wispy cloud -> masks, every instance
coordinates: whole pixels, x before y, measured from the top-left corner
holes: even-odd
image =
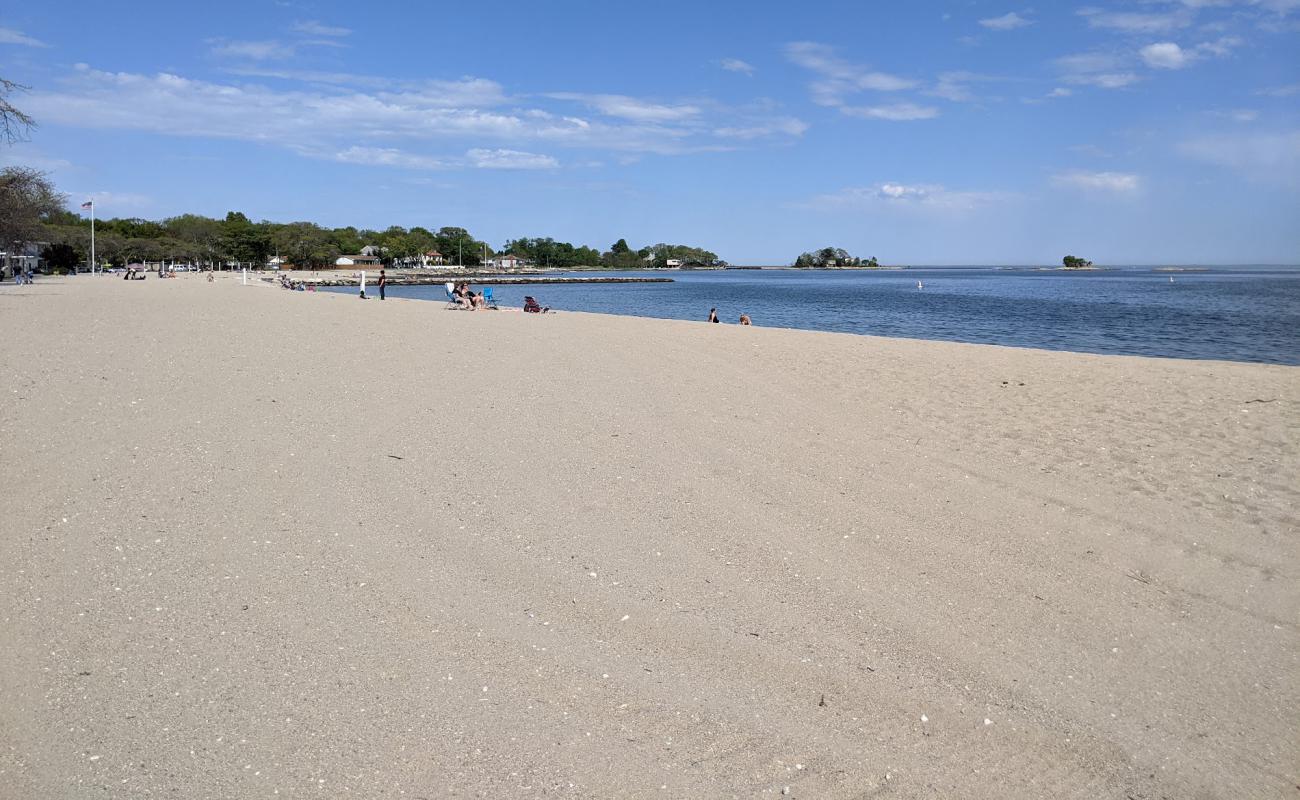
[[[948,100],[954,102],[973,102],[978,99],[970,87],[971,84],[995,82],[1004,80],[1003,78],[966,71],[951,71],[940,73],[938,80],[934,86],[925,90],[923,94]]]
[[[1139,81],[1138,75],[1130,70],[1128,61],[1112,53],[1102,52],[1090,52],[1059,57],[1054,62],[1060,72],[1062,81],[1076,85],[1090,85],[1107,89],[1119,89]]]
[[[277,40],[240,41],[236,40],[213,39],[209,41],[211,53],[219,57],[242,58],[256,61],[271,60],[282,60],[292,57],[295,51],[293,47]]]
[[[469,76],[456,80],[407,81],[376,88],[363,76],[330,75],[340,83],[293,82],[294,78],[320,78],[317,74],[257,69],[260,75],[282,75],[290,86],[202,81],[167,73],[152,75],[104,72],[81,64],[55,88],[34,92],[24,99],[24,109],[43,121],[85,128],[146,130],[165,135],[245,140],[283,147],[306,157],[415,169],[486,168],[552,168],[560,162],[543,152],[553,147],[632,154],[675,154],[724,150],[796,138],[808,126],[765,105],[726,108],[709,104],[667,104],[629,96],[559,93],[522,107],[495,81]],[[458,144],[463,155],[446,155],[448,144]],[[571,106],[575,101],[596,112],[590,114]]]
[[[1178,144],[1177,151],[1186,157],[1242,172],[1249,177],[1273,181],[1279,180],[1291,184],[1300,183],[1300,130],[1275,133],[1210,135],[1187,140]]]
[[[1001,31],[1012,30],[1032,25],[1034,21],[1021,17],[1017,12],[1010,12],[1001,16],[983,19],[979,20],[979,24],[984,27],[993,30]]]
[[[906,121],[928,119],[939,115],[939,109],[910,102],[857,105],[849,100],[864,92],[894,93],[922,87],[921,81],[871,69],[863,65],[853,63],[839,57],[833,47],[815,42],[794,42],[785,47],[786,56],[792,63],[809,70],[818,76],[810,85],[811,98],[816,104],[837,108],[845,115],[862,118],[892,121]]]
[[[479,168],[502,169],[551,169],[559,166],[559,162],[551,156],[507,149],[486,149],[476,148],[468,151],[467,155],[472,165]]]
[[[782,134],[793,138],[798,137],[808,130],[809,125],[801,120],[791,117],[781,117],[764,122],[743,126],[724,126],[716,128],[713,132],[716,137],[746,140],[769,137],[777,134]]]
[[[68,193],[70,206],[78,205],[85,200],[90,200],[94,203],[96,214],[105,218],[126,211],[136,211],[149,208],[153,205],[153,198],[139,193],[108,191],[104,190],[94,191],[82,191],[75,188]]]
[[[756,71],[754,66],[740,59],[734,58],[723,58],[720,63],[721,68],[727,71],[735,72],[747,75],[751,75]]]
[[[1278,97],[1291,97],[1300,94],[1300,83],[1266,88],[1256,90],[1254,94],[1261,96]]]
[[[1118,172],[1092,172],[1080,170],[1072,170],[1054,175],[1052,179],[1056,185],[1086,191],[1119,194],[1134,194],[1141,188],[1141,181],[1138,175]]]
[[[50,47],[46,43],[32,37],[26,35],[19,31],[13,29],[0,27],[0,44],[10,44],[43,48]]]
[[[675,105],[649,102],[625,95],[559,92],[547,94],[549,98],[578,101],[607,116],[642,122],[671,122],[693,118],[700,115],[701,109],[695,105],[685,104]]]
[[[1090,27],[1113,30],[1128,33],[1161,33],[1188,27],[1192,21],[1192,15],[1187,9],[1177,9],[1169,12],[1151,13],[1108,11],[1092,7],[1079,9],[1078,14],[1084,17]]]
[[[351,29],[335,26],[330,26],[315,20],[297,21],[291,29],[295,32],[313,36],[328,37],[346,37],[352,33]]]
[[[953,212],[963,212],[1007,201],[1014,196],[1006,192],[953,190],[937,184],[908,184],[893,182],[883,182],[867,186],[845,188],[839,191],[815,196],[806,204],[813,207],[832,208],[890,209]]]
[[[919,81],[871,69],[840,58],[833,47],[815,42],[795,42],[785,46],[786,57],[793,63],[817,74],[820,78],[811,85],[814,102],[829,106],[837,106],[844,102],[845,97],[866,90],[882,92],[895,92],[916,88],[920,85]]]
[[[929,106],[923,106],[912,103],[896,103],[891,104],[872,106],[842,106],[840,110],[846,115],[863,118],[891,121],[907,121],[931,119],[940,115],[939,109]]]
[[[379,166],[386,166],[425,170],[437,170],[453,168],[453,164],[446,159],[410,153],[394,148],[384,148],[353,146],[337,152],[332,155],[333,160],[345,163]]]

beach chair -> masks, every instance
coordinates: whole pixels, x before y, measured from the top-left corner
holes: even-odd
[[[497,309],[498,307],[494,297],[492,288],[489,286],[484,286],[482,292],[485,307],[493,309]]]
[[[448,303],[446,307],[448,309],[457,309],[461,308],[459,301],[454,295],[451,289],[445,289],[445,292]]]

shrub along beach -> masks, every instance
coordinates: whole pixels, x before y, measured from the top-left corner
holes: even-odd
[[[6,469],[1,514],[0,795],[7,797],[519,796],[806,797],[1284,797],[1294,793],[1300,700],[1297,525],[1299,371],[1292,367],[1091,355],[588,314],[450,313],[436,303],[282,291],[227,274],[132,282],[81,275],[0,287],[0,449]]]

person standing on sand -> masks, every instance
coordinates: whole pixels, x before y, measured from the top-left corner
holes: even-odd
[[[716,308],[711,308],[708,321],[711,323],[721,323],[716,312]]]
[[[385,299],[386,273],[384,269],[380,269],[378,284],[380,297],[381,301]]]

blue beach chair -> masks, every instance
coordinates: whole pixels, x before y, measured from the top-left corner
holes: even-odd
[[[497,310],[498,306],[494,298],[493,291],[490,286],[484,286],[482,291],[485,307]]]

